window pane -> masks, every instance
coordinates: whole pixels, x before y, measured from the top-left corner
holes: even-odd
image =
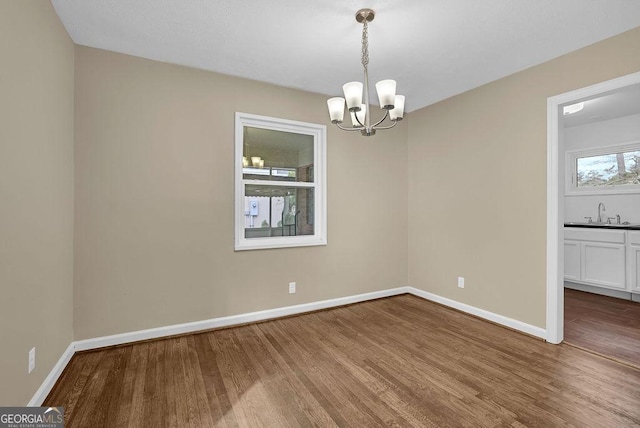
[[[290,236],[309,235],[314,235],[313,206],[314,193],[312,188],[304,188],[279,186],[245,185],[245,238],[256,238]]]
[[[576,177],[577,187],[592,187],[605,186],[628,185],[635,185],[640,184],[640,151],[631,151],[629,152],[615,153],[586,157],[581,157],[576,159]]]
[[[310,135],[264,129],[245,126],[243,142],[243,179],[284,181],[313,182],[314,148],[314,137]]]

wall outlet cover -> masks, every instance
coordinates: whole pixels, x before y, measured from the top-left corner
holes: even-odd
[[[464,288],[464,277],[458,277],[458,287],[460,288]]]
[[[296,283],[294,282],[290,282],[289,285],[289,294],[294,294],[296,291]]]

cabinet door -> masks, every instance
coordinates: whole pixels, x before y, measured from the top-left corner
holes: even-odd
[[[626,289],[625,260],[625,245],[615,244],[606,244],[591,242],[586,242],[582,244],[583,252],[582,279],[586,282],[594,284],[619,289]]]
[[[581,268],[580,263],[580,244],[578,241],[574,241],[564,240],[564,278],[567,280],[572,280],[579,281],[580,279]]]
[[[630,291],[640,292],[640,246],[630,245],[629,248],[629,255],[628,259],[629,265],[629,287]]]

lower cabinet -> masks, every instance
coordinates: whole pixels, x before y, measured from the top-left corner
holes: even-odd
[[[628,231],[627,271],[628,277],[628,290],[634,292],[640,292],[640,231]]]
[[[564,277],[566,280],[579,281],[581,280],[581,247],[580,242],[576,241],[564,240]]]
[[[582,266],[582,281],[592,284],[626,290],[626,268],[625,245],[617,244],[609,244],[590,242],[583,243],[584,262]]]
[[[565,279],[569,281],[591,285],[621,290],[627,290],[627,231],[617,230],[572,228],[565,228],[564,252],[565,256]],[[640,242],[639,240],[637,257],[640,258]]]

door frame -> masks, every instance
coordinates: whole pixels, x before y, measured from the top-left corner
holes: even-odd
[[[559,106],[566,103],[576,102],[582,99],[628,86],[640,83],[640,71],[631,74],[547,98],[547,243],[546,284],[547,290],[546,297],[546,341],[555,344],[562,343],[564,336],[564,264],[563,241],[564,197],[564,177],[559,176],[560,171],[559,164],[560,158],[564,159],[564,155],[560,151],[559,130]]]

